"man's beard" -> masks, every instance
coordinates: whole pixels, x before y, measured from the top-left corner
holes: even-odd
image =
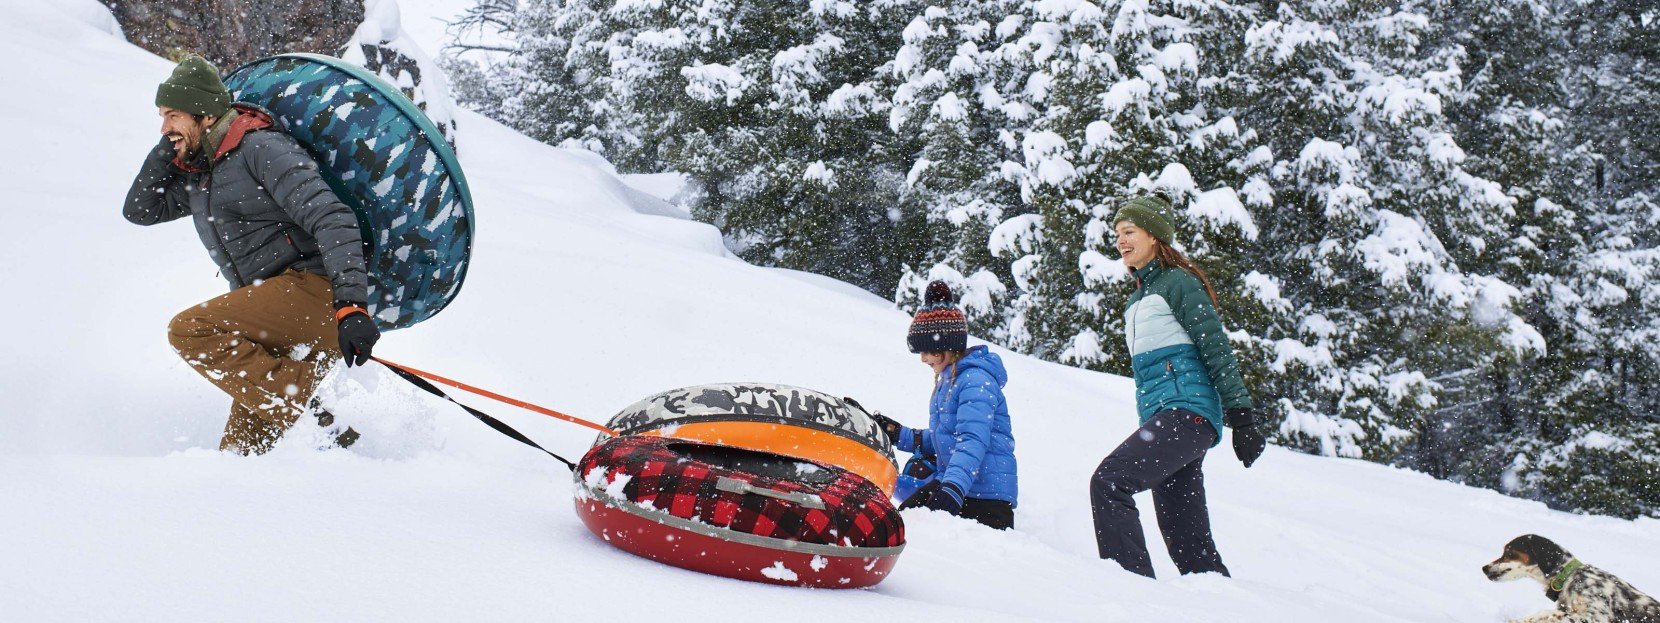
[[[186,135],[182,142],[185,144],[185,153],[187,157],[194,157],[202,150],[202,143],[203,133],[198,132],[193,136]]]
[[[188,160],[194,157],[200,152],[206,131],[205,129],[200,129],[193,134],[184,132],[174,133],[181,138],[179,141],[175,142],[175,146],[183,145],[184,149],[183,156],[183,160]]]

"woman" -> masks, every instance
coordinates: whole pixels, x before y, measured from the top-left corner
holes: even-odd
[[[1176,222],[1168,200],[1149,195],[1122,204],[1115,221],[1118,249],[1138,284],[1127,305],[1125,321],[1141,426],[1100,463],[1089,484],[1099,555],[1143,576],[1154,576],[1133,495],[1151,488],[1158,524],[1175,565],[1182,574],[1212,572],[1229,575],[1212,540],[1201,467],[1206,451],[1219,443],[1224,422],[1234,429],[1233,445],[1237,457],[1248,467],[1261,455],[1266,441],[1255,428],[1251,399],[1241,379],[1237,360],[1215,309],[1215,295],[1204,273],[1171,246]]]
[[[913,319],[908,338],[909,346],[934,373],[935,380],[930,405],[929,426],[925,429],[911,429],[877,413],[875,417],[898,449],[933,459],[938,472],[900,507],[922,506],[969,518],[999,530],[1013,527],[1013,510],[1017,502],[1017,471],[1009,413],[1002,391],[1008,377],[999,357],[984,346],[967,347],[967,322],[944,281],[934,281],[926,289],[924,306]]]

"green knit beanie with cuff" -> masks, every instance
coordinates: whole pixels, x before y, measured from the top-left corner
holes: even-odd
[[[192,114],[216,117],[221,117],[230,109],[231,95],[223,84],[215,67],[200,56],[190,55],[180,62],[169,78],[158,87],[155,103],[159,107],[166,107]]]
[[[1138,227],[1148,232],[1158,240],[1166,244],[1171,244],[1175,233],[1175,216],[1169,202],[1161,197],[1149,195],[1132,199],[1122,204],[1117,212],[1114,223],[1129,221]]]

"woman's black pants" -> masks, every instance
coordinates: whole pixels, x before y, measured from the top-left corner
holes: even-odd
[[[1158,413],[1103,459],[1089,482],[1096,538],[1101,558],[1116,561],[1127,570],[1149,577],[1155,577],[1133,495],[1151,489],[1158,524],[1173,561],[1181,574],[1212,572],[1228,575],[1212,538],[1203,482],[1202,463],[1205,453],[1217,439],[1215,429],[1204,417],[1181,409]]]

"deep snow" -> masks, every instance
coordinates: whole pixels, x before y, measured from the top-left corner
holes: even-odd
[[[1096,462],[1135,426],[1128,380],[1049,364],[1005,352],[1022,472],[1018,530],[1002,533],[922,511],[906,515],[910,544],[890,580],[869,591],[813,591],[750,584],[671,569],[623,553],[590,536],[572,513],[570,478],[561,466],[488,430],[461,413],[374,369],[344,372],[326,390],[337,412],[366,435],[353,451],[315,451],[313,430],[302,430],[271,455],[250,459],[213,453],[228,401],[171,355],[163,333],[171,314],[224,288],[188,223],[135,228],[119,216],[123,194],[160,125],[149,102],[171,65],[110,35],[108,14],[93,0],[0,0],[0,82],[13,87],[0,103],[12,147],[0,156],[0,190],[11,235],[1,248],[0,321],[12,328],[0,368],[0,617],[8,620],[530,620],[627,620],[672,614],[682,621],[774,616],[821,621],[926,617],[930,620],[1391,621],[1497,621],[1548,607],[1537,585],[1488,583],[1478,570],[1515,534],[1539,532],[1653,593],[1660,590],[1660,522],[1579,516],[1377,465],[1270,450],[1254,469],[1242,469],[1224,444],[1210,459],[1208,480],[1217,540],[1235,578],[1177,577],[1153,537],[1160,581],[1143,580],[1095,558],[1085,483]],[[736,380],[781,381],[850,396],[911,424],[922,423],[930,374],[902,346],[907,317],[881,299],[819,276],[750,266],[730,257],[714,228],[668,215],[660,177],[629,187],[595,156],[545,147],[469,112],[459,115],[462,157],[477,204],[477,247],[465,288],[454,306],[419,327],[386,335],[376,354],[598,420],[647,394],[689,384]],[[578,455],[594,437],[587,430],[464,396],[563,454]],[[457,0],[417,0],[404,7],[417,39]]]

